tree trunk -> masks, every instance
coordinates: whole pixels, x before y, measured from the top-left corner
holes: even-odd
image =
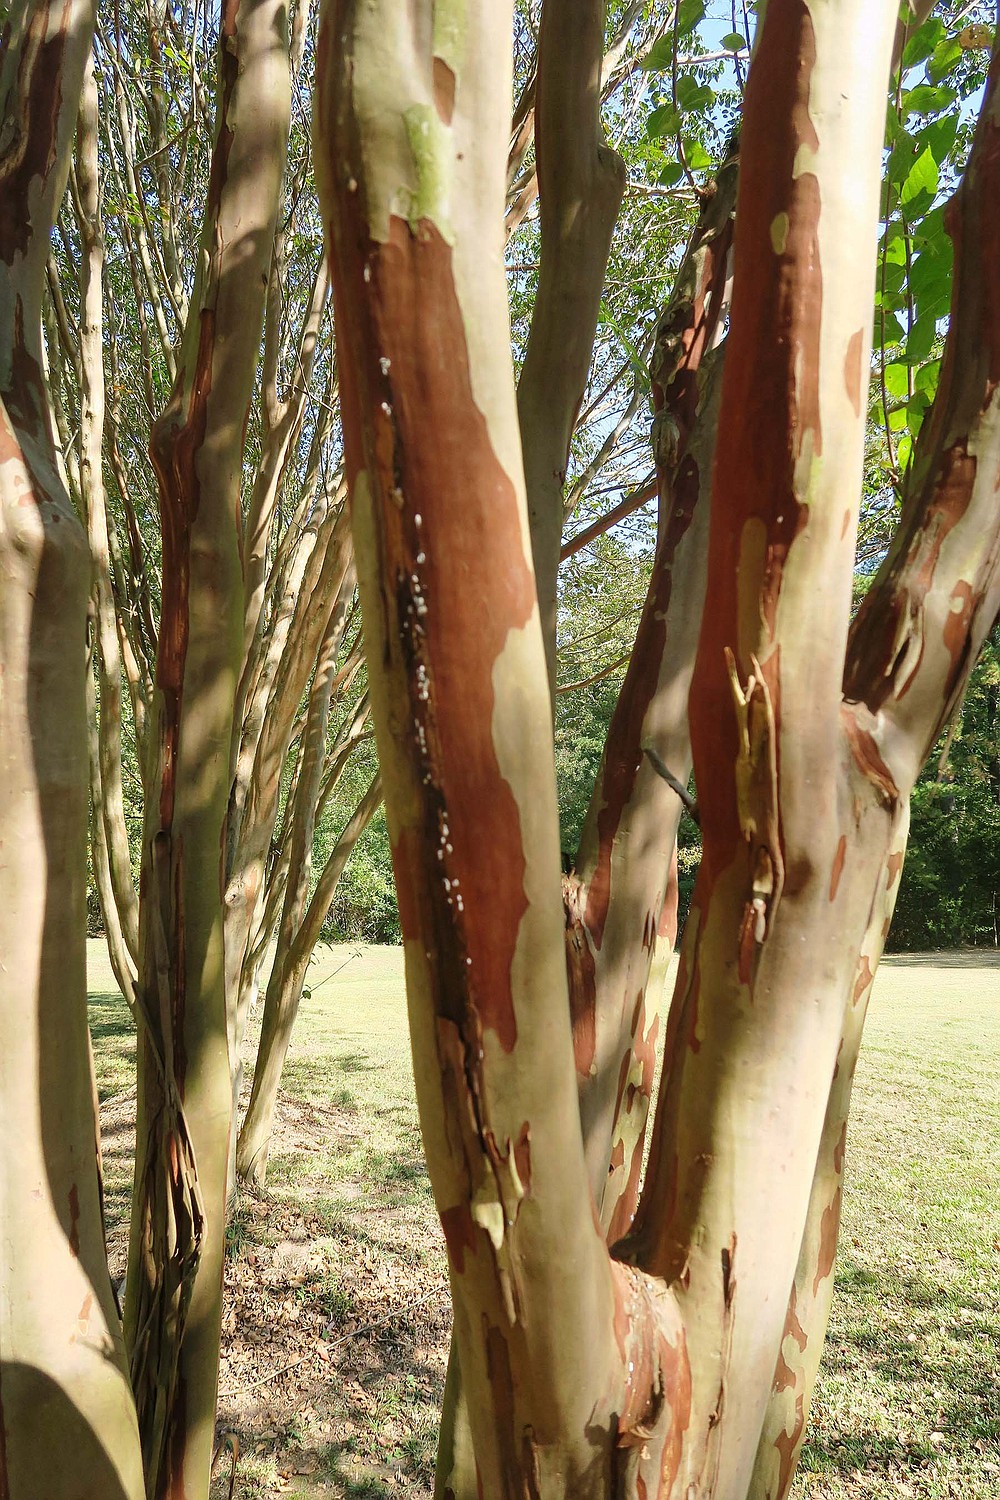
[[[654,403],[653,445],[660,499],[659,539],[649,591],[612,721],[582,836],[567,909],[570,986],[582,1119],[592,1190],[611,1245],[626,1232],[636,1211],[660,1017],[646,998],[651,965],[658,948],[671,952],[676,934],[676,904],[672,920],[666,897],[683,803],[662,772],[684,788],[692,768],[687,706],[705,592],[712,461],[716,439],[723,349],[715,349],[725,321],[738,166],[731,154],[705,204],[668,303],[658,323],[650,371]]]
[[[332,4],[321,21],[317,159],[330,234],[354,529],[372,693],[403,928],[417,1092],[431,1178],[449,1247],[459,1349],[483,1493],[603,1495],[625,1463],[619,1443],[642,1424],[661,1374],[683,1366],[683,1340],[668,1297],[610,1262],[590,1201],[577,1100],[567,992],[549,689],[532,568],[511,367],[502,250],[509,70],[509,9],[460,6],[444,21],[422,5],[405,23],[392,5]],[[680,1397],[671,1378],[662,1418],[645,1449],[652,1467],[671,1445],[669,1416]]]
[[[242,649],[243,606],[240,546],[240,489],[244,427],[257,361],[266,275],[283,166],[290,104],[285,0],[227,0],[222,15],[216,137],[198,272],[171,400],[152,430],[151,453],[159,484],[163,543],[163,587],[147,785],[140,901],[140,1034],[136,1172],[126,1304],[126,1325],[149,1497],[206,1493],[213,1446],[221,1315],[221,1287],[232,1088],[224,980],[222,859],[228,796],[233,707]]]
[[[7,1500],[136,1500],[143,1493],[138,1437],[104,1244],[86,1013],[86,848],[88,764],[85,694],[85,630],[90,571],[86,540],[58,473],[51,415],[42,375],[41,305],[51,229],[67,178],[73,134],[94,21],[89,3],[15,4],[4,29],[0,91],[5,143],[0,165],[0,663],[0,815],[4,851],[0,865],[0,1414],[0,1494]]]
[[[898,827],[880,880],[843,1024],[841,1043],[835,1064],[804,1231],[771,1392],[761,1434],[748,1500],[786,1500],[791,1488],[805,1434],[811,1397],[819,1368],[833,1298],[837,1240],[839,1232],[850,1101],[868,1004],[899,889],[908,825],[908,806],[900,808]]]
[[[652,363],[660,533],[649,591],[609,731],[573,873],[563,883],[568,984],[584,1144],[594,1202],[610,1245],[628,1231],[638,1199],[666,972],[676,936],[676,836],[682,803],[653,765],[671,766],[684,784],[691,769],[687,703],[705,587],[711,465],[722,367],[711,347],[722,331],[737,177],[735,161],[728,161],[706,203],[658,327]],[[438,1467],[438,1490],[474,1500],[476,1480],[463,1437],[468,1414],[448,1408],[461,1394],[457,1369],[447,1384]]]
[[[125,818],[122,776],[122,720],[121,665],[115,604],[112,590],[107,505],[103,467],[105,395],[103,336],[103,283],[104,245],[100,214],[97,88],[91,59],[86,74],[77,137],[77,170],[80,232],[83,252],[80,271],[81,316],[80,331],[80,489],[94,569],[95,656],[98,682],[97,761],[91,773],[100,795],[94,802],[94,814],[101,819],[115,913],[104,910],[106,928],[118,927],[128,956],[130,975],[138,956],[138,902],[134,884]]]
[[[610,1254],[596,1213],[579,1112],[566,980],[548,684],[520,466],[501,263],[509,74],[500,68],[509,15],[460,4],[449,9],[326,0],[318,50],[317,159],[330,248],[343,383],[348,470],[372,698],[403,931],[417,1095],[431,1180],[446,1239],[468,1423],[445,1447],[471,1449],[483,1495],[737,1499],[788,1489],[818,1355],[835,1249],[848,1084],[864,1005],[897,879],[907,796],[931,742],[964,690],[969,664],[1000,602],[995,478],[1000,460],[1000,332],[995,301],[1000,159],[995,57],[970,168],[951,217],[961,227],[952,328],[935,411],[923,428],[901,532],[854,628],[848,629],[861,480],[885,93],[897,19],[895,2],[771,0],[761,23],[745,104],[732,304],[718,427],[708,557],[708,599],[692,679],[691,722],[704,851],[669,1021],[649,1167],[632,1230]]]
[[[605,143],[601,123],[601,74],[605,37],[605,0],[547,0],[542,8],[538,47],[535,136],[540,199],[541,248],[539,278],[518,392],[518,409],[537,590],[551,686],[554,693],[556,669],[556,587],[563,523],[563,497],[570,444],[586,385],[611,241],[625,186],[626,170],[620,155]]]

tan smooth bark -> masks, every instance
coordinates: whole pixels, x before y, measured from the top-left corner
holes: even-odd
[[[785,1321],[785,1328],[747,1500],[785,1500],[793,1482],[806,1430],[810,1403],[819,1368],[834,1292],[834,1275],[842,1203],[850,1103],[868,1005],[899,890],[909,822],[909,805],[903,804],[879,884],[843,1022],[841,1043],[834,1069],[805,1228]]]
[[[91,575],[85,538],[58,472],[52,418],[42,374],[41,306],[52,224],[67,180],[73,133],[95,18],[90,3],[15,4],[4,27],[0,91],[5,140],[0,162],[0,823],[3,831],[0,891],[0,1494],[13,1500],[136,1500],[143,1494],[138,1435],[104,1245],[86,1007],[85,917],[88,768],[85,692],[85,622]]]
[[[562,536],[564,487],[571,439],[586,385],[611,241],[625,186],[625,167],[620,155],[605,143],[601,122],[601,75],[605,37],[605,0],[547,0],[542,9],[538,48],[535,139],[540,199],[541,254],[538,285],[518,391],[518,406],[535,575],[551,687],[554,693],[556,669],[556,585]]]
[[[241,658],[244,614],[239,526],[243,431],[257,364],[266,274],[283,169],[290,110],[287,10],[284,0],[227,0],[222,13],[216,135],[198,270],[171,400],[153,428],[151,454],[159,483],[163,542],[163,589],[153,705],[140,898],[140,1033],[137,1156],[126,1304],[126,1327],[150,1499],[206,1492],[213,1447],[221,1314],[221,1286],[232,1091],[223,956],[223,840],[229,793],[233,709]]]
[[[654,403],[653,444],[660,500],[659,537],[649,592],[609,732],[567,895],[567,938],[580,1101],[592,1191],[611,1244],[625,1234],[635,1213],[659,1029],[658,994],[646,1000],[650,969],[657,949],[669,956],[676,934],[676,919],[667,903],[668,882],[682,803],[658,772],[652,756],[684,787],[691,769],[688,699],[705,594],[712,462],[717,429],[723,350],[717,347],[725,319],[738,164],[730,157],[705,205],[658,328],[650,367]]]
[[[121,752],[122,727],[121,661],[115,603],[112,589],[107,504],[103,467],[105,388],[103,341],[103,234],[101,226],[98,139],[98,99],[92,58],[87,68],[77,134],[77,169],[79,221],[83,253],[80,270],[81,315],[80,336],[80,488],[94,571],[93,593],[98,687],[97,740],[98,758],[91,774],[100,796],[94,801],[95,816],[100,816],[115,913],[101,900],[106,927],[119,929],[132,972],[138,956],[138,900],[133,878],[125,818]]]
[[[961,697],[970,663],[1000,603],[996,475],[1000,466],[1000,325],[996,319],[1000,122],[995,56],[973,156],[951,215],[957,237],[955,309],[938,400],[923,432],[901,530],[854,629],[849,631],[854,546],[861,484],[885,96],[898,12],[894,0],[770,0],[760,27],[746,96],[733,293],[716,448],[705,610],[693,675],[690,718],[705,850],[670,1015],[649,1171],[632,1231],[610,1255],[594,1207],[576,1096],[565,971],[548,687],[512,396],[501,256],[508,82],[498,65],[508,19],[467,4],[440,8],[327,0],[320,34],[317,145],[342,361],[348,465],[372,697],[403,930],[417,1094],[433,1190],[446,1237],[468,1423],[442,1441],[485,1495],[737,1500],[791,1478],[821,1335],[835,1244],[847,1072],[837,1074],[838,1052],[853,1045],[896,882],[907,796],[931,741]],[[805,1341],[796,1357],[798,1280],[812,1288]]]

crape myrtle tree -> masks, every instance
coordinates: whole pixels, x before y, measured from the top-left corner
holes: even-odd
[[[405,935],[419,1100],[431,1176],[450,1250],[458,1352],[448,1381],[439,1491],[484,1493],[774,1496],[787,1491],[805,1424],[831,1291],[848,1102],[866,1000],[900,873],[908,791],[996,613],[996,62],[966,181],[948,210],[957,248],[945,359],[918,384],[881,369],[881,413],[904,501],[902,521],[855,626],[848,628],[893,6],[772,0],[761,27],[742,136],[699,196],[669,171],[630,226],[701,204],[673,292],[641,359],[649,360],[660,536],[648,594],[575,864],[561,873],[552,767],[553,643],[560,530],[589,480],[627,470],[642,395],[636,353],[599,326],[623,164],[600,132],[645,46],[678,103],[660,104],[655,130],[676,135],[680,173],[705,166],[676,116],[696,99],[672,78],[697,5],[600,7],[546,0],[536,53],[532,12],[521,11],[511,120],[510,15],[503,7],[328,4],[319,51],[318,120],[341,347],[339,365],[323,335],[327,287],[316,245],[298,218],[309,178],[305,130],[293,100],[309,52],[308,8],[231,0],[205,48],[161,2],[97,17],[88,3],[17,4],[4,22],[0,93],[0,696],[3,856],[0,1496],[204,1496],[208,1490],[219,1344],[221,1245],[231,1157],[235,1047],[271,934],[288,957],[265,1007],[261,1134],[245,1146],[248,1176],[266,1161],[266,1103],[271,1102],[305,961],[350,840],[380,795],[373,782],[349,820],[313,890],[311,836],[353,742],[366,732],[338,416],[343,411],[366,644]],[[94,869],[122,987],[141,1034],[137,1171],[123,1337],[107,1276],[85,1021],[85,816],[89,783]],[[893,149],[878,296],[883,341],[891,323],[933,352],[934,277],[916,275],[916,203],[905,130]],[[651,976],[672,935],[671,848],[692,761],[705,849],[665,1041],[650,1168],[639,1196],[657,1038]],[[502,247],[512,234],[540,257],[537,296],[514,300],[524,367],[515,401]],[[123,822],[135,745],[145,824],[131,849]],[[902,393],[918,441],[908,465],[890,435]],[[887,267],[914,262],[913,297]]]
[[[340,459],[335,358],[319,336],[327,312],[328,288],[311,176],[307,119],[310,32],[309,5],[281,5],[263,29],[260,51],[290,79],[297,111],[281,132],[257,132],[242,172],[269,215],[240,239],[238,281],[247,281],[232,307],[242,341],[228,344],[241,379],[232,390],[236,418],[220,438],[237,526],[239,572],[226,603],[240,619],[225,812],[225,987],[236,1102],[239,1098],[247,1017],[259,994],[264,953],[275,952],[264,1003],[265,1023],[239,1158],[246,1174],[263,1178],[278,1078],[301,989],[301,972],[313,950],[344,860],[377,801],[377,787],[366,786],[344,812],[322,866],[312,870],[313,828],[322,819],[359,742],[369,735]],[[95,563],[91,735],[92,865],[111,961],[124,994],[133,1000],[138,977],[140,826],[160,792],[152,701],[160,627],[181,566],[160,523],[161,466],[153,444],[154,425],[171,400],[186,331],[205,327],[206,311],[194,299],[205,239],[216,235],[213,195],[230,146],[228,125],[213,124],[211,80],[219,57],[231,56],[231,15],[224,9],[201,24],[177,7],[98,8],[94,74],[88,81],[67,197],[47,270],[46,332],[68,485],[87,521]],[[71,416],[80,409],[79,441]]]
[[[308,7],[236,0],[222,7],[208,48],[186,34],[175,8],[159,4],[95,14],[92,5],[18,5],[3,28],[4,128],[2,166],[4,478],[4,716],[5,820],[19,854],[5,863],[4,1231],[0,1473],[4,1495],[205,1493],[212,1452],[219,1341],[222,1234],[232,1158],[232,1107],[240,1031],[267,939],[276,932],[278,956],[265,1004],[261,1067],[244,1128],[246,1175],[262,1174],[281,1059],[307,959],[350,846],[380,796],[377,779],[363,793],[312,888],[310,836],[366,720],[363,694],[347,700],[337,732],[327,736],[333,692],[361,681],[361,655],[352,614],[354,579],[339,462],[336,365],[319,339],[327,294],[320,244],[295,229],[308,178],[307,133],[289,126],[290,94],[307,51]],[[93,866],[114,968],[137,1019],[139,1079],[135,1192],[123,1328],[107,1280],[100,1212],[100,1172],[85,1021],[83,812],[90,787]],[[508,159],[511,232],[538,197],[531,157],[536,88],[528,61]],[[612,80],[640,54],[622,52],[643,7],[626,6],[605,60]],[[142,831],[131,837],[125,817],[141,782]],[[586,299],[596,318],[593,270]],[[639,39],[656,39],[655,16]]]
[[[791,1483],[824,1333],[835,1256],[850,1087],[867,999],[899,883],[910,790],[941,727],[954,712],[1000,601],[1000,300],[1000,58],[995,50],[968,168],[946,214],[956,258],[950,324],[935,398],[919,434],[896,533],[856,620],[850,618],[876,277],[885,97],[897,28],[896,0],[770,0],[760,13],[740,133],[734,227],[719,179],[660,330],[653,371],[661,525],[650,595],[611,734],[630,732],[627,757],[606,755],[586,877],[561,881],[552,743],[552,510],[562,492],[535,469],[538,423],[518,425],[502,257],[509,90],[509,15],[500,7],[326,1],[318,46],[317,165],[330,242],[353,524],[369,671],[404,942],[416,1085],[430,1176],[448,1247],[458,1355],[437,1480],[440,1495],[785,1496]],[[640,1194],[630,1115],[649,1063],[643,975],[663,917],[673,816],[640,818],[639,778],[662,800],[684,788],[684,674],[704,850],[667,1025],[649,1164]],[[545,205],[545,30],[562,50],[561,100],[582,165],[542,238],[542,262],[578,234],[575,271],[600,261],[597,225],[615,170],[595,129],[600,7],[545,4],[541,39],[537,152]],[[631,872],[659,836],[656,879],[640,897]],[[538,389],[555,404],[576,395],[566,370]],[[586,311],[582,292],[561,346],[570,362]],[[732,303],[722,324],[732,227]]]
[[[308,118],[315,12],[301,3],[291,10],[288,44],[294,107],[268,259],[260,350],[245,374],[253,386],[245,425],[229,446],[241,465],[243,632],[232,727],[229,804],[226,811],[225,982],[234,1067],[234,1102],[239,1100],[247,1018],[264,988],[262,1032],[234,1161],[239,1174],[259,1187],[264,1178],[280,1075],[307,968],[348,855],[381,795],[371,772],[359,783],[351,753],[370,736],[343,483],[336,360],[325,331],[330,318],[321,229],[312,183]],[[191,302],[215,154],[211,86],[219,44],[218,21],[152,0],[138,7],[98,6],[94,73],[88,80],[67,196],[49,257],[44,314],[55,415],[67,486],[86,519],[95,566],[92,608],[91,802],[92,870],[112,964],[124,993],[132,999],[137,979],[142,808],[159,794],[150,709],[163,592],[163,556],[157,475],[149,454],[152,425],[170,399]],[[531,25],[522,17],[519,92],[508,166],[508,232],[514,233],[538,204],[533,149],[537,68]],[[602,77],[604,98],[636,72],[663,29],[665,18],[630,3],[611,28]],[[578,440],[638,404],[635,372],[619,357],[598,400],[578,425]],[[589,443],[586,479],[607,475],[623,449],[621,425]],[[634,316],[620,293],[612,299],[618,318]],[[678,215],[660,212],[662,234]]]
[[[86,0],[12,6],[0,32],[0,543],[0,1245],[0,1496],[29,1497],[96,1494],[140,1500],[143,1490],[138,1435],[120,1323],[107,1271],[86,1018],[85,946],[87,770],[84,634],[90,571],[86,539],[61,478],[45,380],[41,316],[50,235],[68,172],[76,112],[91,45],[94,13]]]

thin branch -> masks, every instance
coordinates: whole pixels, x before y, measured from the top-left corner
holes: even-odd
[[[657,476],[653,474],[645,480],[641,486],[629,494],[610,511],[564,543],[560,555],[560,562],[565,561],[605,533],[620,521],[633,514],[657,497]]]

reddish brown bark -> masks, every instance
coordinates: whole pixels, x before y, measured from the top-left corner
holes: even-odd
[[[417,1089],[432,1185],[446,1232],[469,1429],[483,1495],[742,1496],[755,1485],[763,1431],[769,1482],[789,1483],[805,1419],[815,1317],[831,1280],[844,1158],[843,1124],[831,1115],[831,1083],[878,957],[910,777],[906,757],[873,710],[843,701],[854,538],[863,459],[862,379],[869,334],[885,85],[897,8],[769,0],[747,96],[735,274],[708,559],[710,595],[695,668],[693,726],[705,852],[669,1022],[650,1168],[633,1230],[610,1256],[593,1212],[612,1163],[628,1213],[635,1159],[611,1132],[647,1090],[652,1042],[640,969],[660,927],[670,849],[657,850],[655,877],[634,883],[636,921],[623,923],[610,1019],[585,995],[611,950],[617,870],[614,843],[648,763],[649,663],[641,651],[616,727],[629,754],[610,760],[590,826],[589,861],[561,897],[548,711],[513,427],[506,321],[497,315],[507,93],[489,85],[497,15],[462,11],[469,28],[460,61],[424,7],[412,32],[388,34],[380,6],[329,0],[320,37],[317,150],[334,274],[353,514],[372,693],[403,924]],[[656,430],[674,508],[662,542],[672,608],[693,507],[684,461],[696,399],[685,373],[701,312],[693,294],[661,383],[679,415]],[[965,567],[955,578],[948,534],[927,597],[961,620],[943,633],[916,738],[937,722],[976,585]],[[574,1074],[597,1078],[610,1098],[598,1126],[581,1130]],[[717,317],[723,271],[694,283]],[[487,882],[476,867],[483,823],[495,832]],[[438,56],[456,75],[442,112]],[[661,792],[687,778],[671,752]],[[953,534],[966,535],[977,492]]]
[[[668,304],[660,320],[651,366],[661,527],[651,581],[626,675],[617,701],[578,856],[578,946],[586,945],[589,960],[571,970],[571,1001],[575,1026],[603,1032],[600,1061],[580,1074],[581,1108],[595,1194],[605,1223],[619,1237],[635,1211],[652,1077],[649,1060],[655,1040],[657,995],[644,1004],[656,945],[670,949],[673,941],[663,930],[680,802],[644,754],[648,745],[684,783],[690,770],[686,696],[703,596],[708,517],[708,477],[717,411],[717,381],[704,361],[719,333],[723,316],[736,184],[735,157],[728,161],[706,202]],[[610,915],[615,928],[608,948],[603,940]],[[620,1136],[623,1104],[633,1120]]]

